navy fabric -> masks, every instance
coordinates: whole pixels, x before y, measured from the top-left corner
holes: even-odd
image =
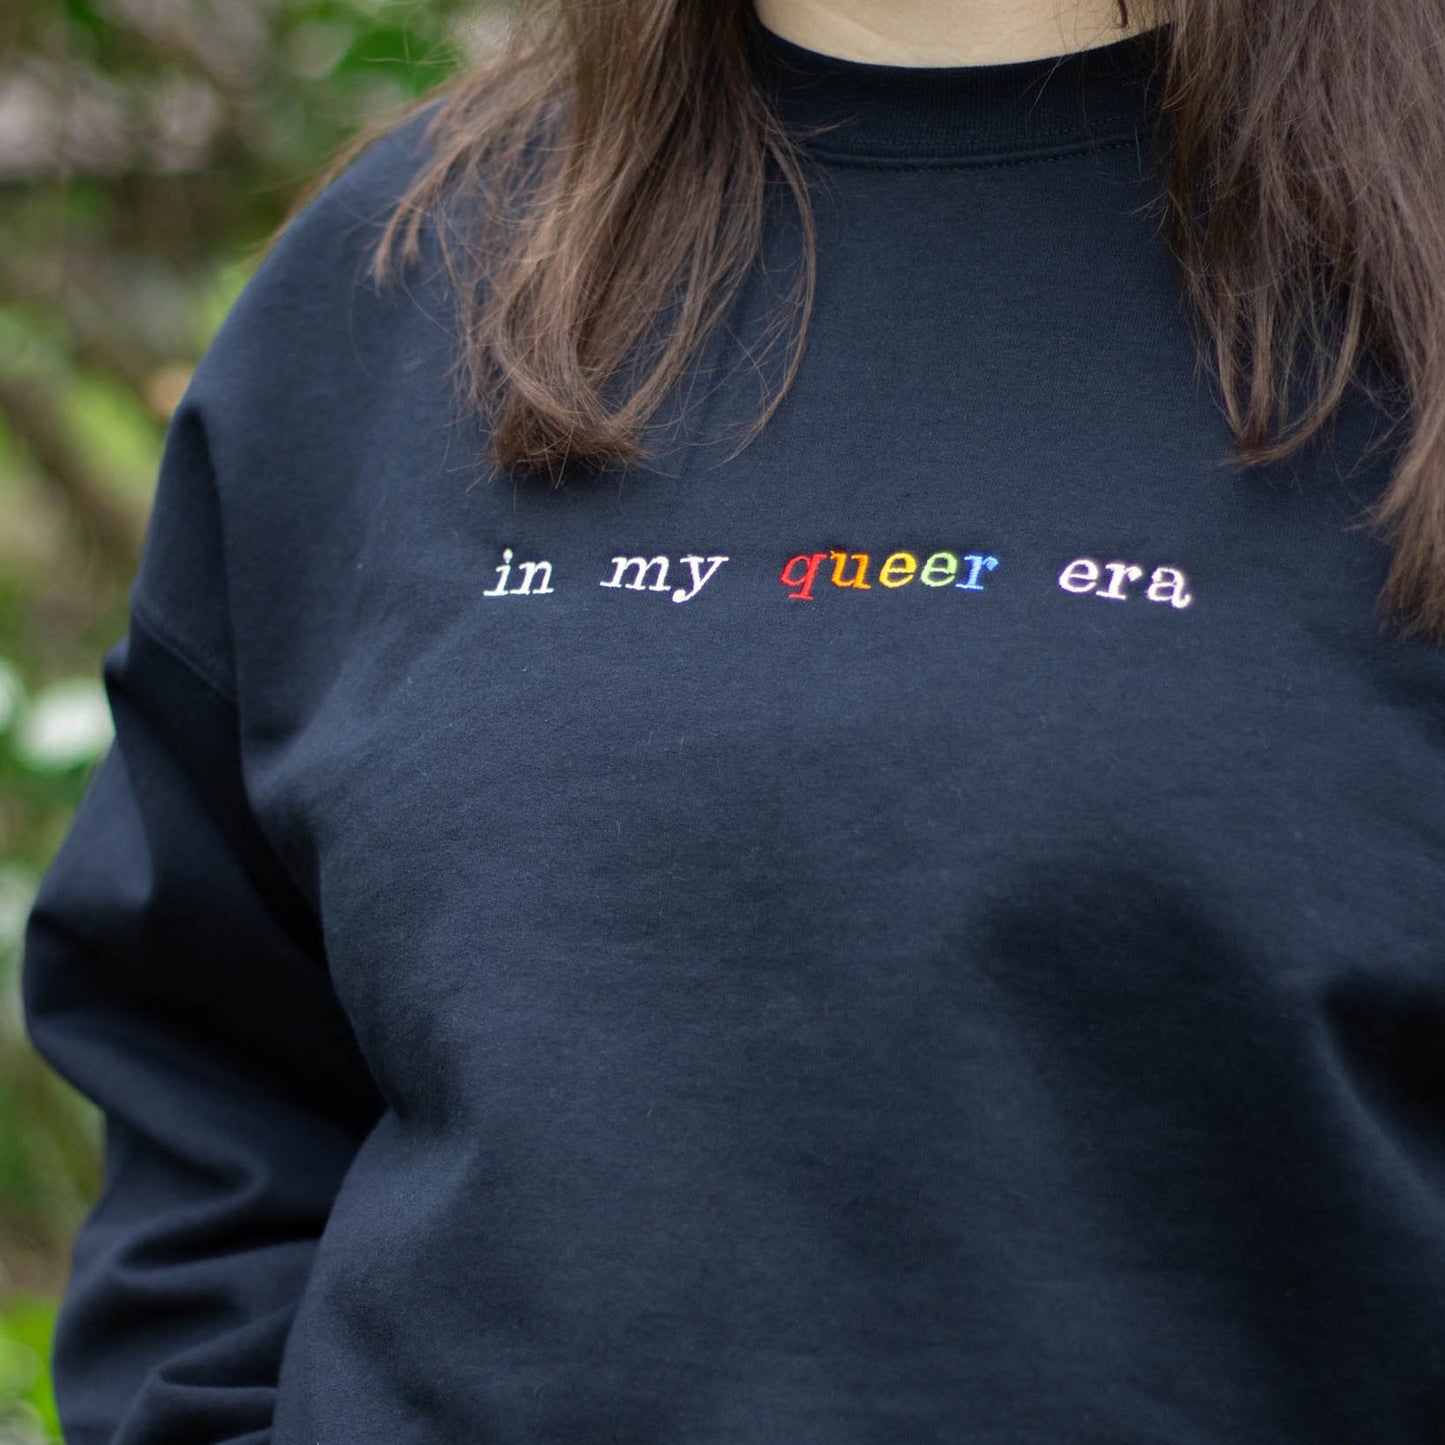
[[[106,1114],[106,1185],[78,1240],[54,1360],[70,1445],[541,1445],[896,1445],[896,1441],[1028,1445],[1427,1445],[1445,1434],[1445,658],[1382,629],[1373,604],[1389,558],[1358,521],[1388,479],[1394,443],[1382,401],[1356,386],[1332,429],[1287,461],[1241,471],[1193,343],[1157,219],[1162,166],[1150,36],[1023,64],[923,71],[832,61],[760,32],[758,79],[807,144],[819,229],[818,301],[797,386],[756,441],[737,445],[782,358],[755,353],[796,258],[796,227],[780,197],[762,266],[658,423],[653,462],[549,487],[488,466],[480,427],[453,400],[453,313],[432,248],[404,285],[378,291],[362,275],[378,222],[419,162],[421,119],[376,145],[287,231],[223,326],[172,424],[127,634],[105,658],[117,736],[36,899],[25,950],[25,1006],[35,1046]]]

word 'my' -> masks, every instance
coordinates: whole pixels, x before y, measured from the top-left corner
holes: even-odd
[[[1084,557],[1070,562],[1059,575],[1058,584],[1062,589],[1075,594],[1089,594],[1109,600],[1130,601],[1129,585],[1141,581],[1145,570],[1138,565],[1117,561],[1101,564],[1092,558]],[[1148,601],[1167,604],[1177,609],[1187,608],[1193,601],[1185,574],[1176,568],[1161,566],[1154,569],[1144,595]],[[1100,585],[1106,572],[1109,578],[1106,585]]]
[[[950,552],[934,552],[921,565],[916,555],[901,550],[889,555],[876,573],[878,585],[894,590],[917,580],[925,586],[937,588],[949,587],[971,591],[984,591],[982,576],[998,568],[999,559],[993,555],[969,554],[962,558]],[[839,589],[868,590],[874,585],[868,581],[871,555],[835,551],[826,553],[800,554],[789,559],[781,571],[779,580],[789,591],[789,600],[815,600],[812,589],[818,582],[818,573],[823,564],[831,562],[831,574],[823,581]]]
[[[614,569],[611,578],[599,582],[600,587],[634,590],[668,591],[669,560],[665,555],[651,558],[618,556],[611,559]],[[702,557],[697,555],[687,555],[679,559],[679,566],[688,568],[690,585],[672,589],[671,600],[675,603],[684,603],[696,597],[722,564],[730,559],[725,556]],[[645,578],[656,568],[656,579],[649,587]],[[623,578],[631,571],[632,580],[624,582]]]

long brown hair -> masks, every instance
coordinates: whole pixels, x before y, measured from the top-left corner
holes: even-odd
[[[647,427],[733,299],[760,250],[767,195],[781,177],[801,222],[805,256],[792,291],[777,307],[771,341],[791,337],[783,373],[744,440],[765,426],[798,371],[812,307],[814,238],[803,159],[758,92],[746,53],[750,0],[556,0],[544,13],[524,4],[503,55],[452,83],[428,125],[429,155],[382,234],[373,272],[381,280],[418,255],[426,222],[446,194],[486,194],[477,235],[445,251],[462,306],[467,400],[486,417],[495,461],[562,480],[573,466],[637,463],[648,455]],[[1215,380],[1241,467],[1282,459],[1329,423],[1367,352],[1396,380],[1409,430],[1389,485],[1363,523],[1380,529],[1393,549],[1380,609],[1403,633],[1445,639],[1445,0],[1160,0],[1167,25],[1159,107],[1168,121],[1168,185],[1160,215],[1201,354]],[[1297,366],[1301,353],[1316,358],[1301,400]]]

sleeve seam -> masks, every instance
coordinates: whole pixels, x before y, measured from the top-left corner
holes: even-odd
[[[208,688],[234,710],[238,708],[238,701],[231,691],[217,680],[190,647],[180,641],[135,594],[130,600],[131,625],[137,626]]]

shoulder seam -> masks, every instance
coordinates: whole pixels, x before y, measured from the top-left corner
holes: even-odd
[[[134,594],[130,600],[130,619],[132,627],[137,627],[166,652],[179,662],[211,691],[223,700],[233,710],[238,708],[238,699],[209,670],[211,664],[204,664],[188,645],[184,644],[149,609],[148,604],[142,604]]]

